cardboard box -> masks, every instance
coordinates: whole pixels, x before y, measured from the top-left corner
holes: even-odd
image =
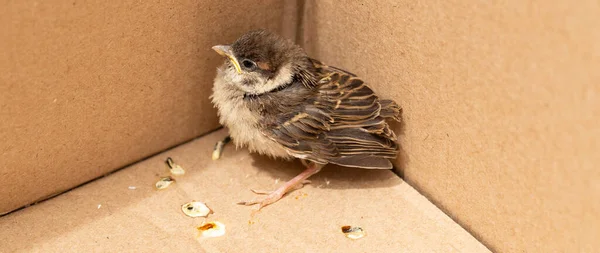
[[[489,250],[500,252],[591,252],[600,246],[600,196],[598,164],[600,101],[600,57],[599,6],[593,0],[575,3],[564,1],[445,2],[265,1],[201,1],[155,2],[123,1],[4,1],[0,13],[0,169],[0,213],[13,212],[0,218],[2,252],[94,251],[99,252],[213,251],[304,252],[485,252]],[[274,206],[267,207],[252,221],[249,208],[234,205],[238,201],[253,197],[249,188],[273,188],[277,179],[287,180],[301,169],[299,164],[272,161],[229,148],[219,162],[208,159],[213,143],[224,135],[224,131],[205,135],[218,127],[216,115],[208,99],[216,66],[223,60],[209,49],[213,45],[232,41],[244,31],[260,27],[271,29],[299,42],[311,56],[358,74],[383,97],[396,99],[403,107],[406,130],[401,137],[404,155],[395,162],[402,179],[389,171],[367,171],[330,166],[313,178],[313,184],[293,193]],[[198,239],[195,229],[203,220],[182,216],[180,205],[192,199],[207,201],[216,213],[208,218],[225,222],[228,232],[223,238]],[[189,171],[166,191],[155,191],[152,184],[167,171],[163,161],[170,155]],[[341,225],[364,226],[368,236],[354,242],[343,236],[339,230]],[[13,210],[58,194],[55,198],[18,210]]]

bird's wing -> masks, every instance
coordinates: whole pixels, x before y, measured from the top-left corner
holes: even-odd
[[[263,128],[263,133],[267,136],[285,147],[295,157],[314,161],[320,163],[328,163],[329,158],[338,156],[338,152],[334,143],[327,139],[327,132],[329,132],[331,124],[334,122],[333,118],[313,104],[305,104],[300,110],[279,115],[275,120],[266,124],[267,128]]]
[[[401,110],[396,103],[390,100],[380,100],[364,82],[349,72],[323,65],[314,64],[320,72],[317,96],[306,101],[297,111],[280,115],[263,132],[270,138],[286,147],[290,153],[297,157],[321,163],[332,163],[344,166],[377,169],[387,169],[391,168],[390,158],[395,158],[398,152],[398,148],[395,135],[386,122],[386,118],[400,119]]]

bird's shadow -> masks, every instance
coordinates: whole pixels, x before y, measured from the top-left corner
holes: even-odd
[[[400,117],[400,122],[393,121],[389,122],[390,128],[394,130],[394,131],[398,137],[399,141],[399,151],[397,157],[394,162],[394,166],[395,166],[394,170],[400,178],[404,178],[404,173],[406,169],[409,162],[409,158],[408,154],[404,148],[401,141],[405,135],[406,126],[406,122],[404,118],[404,114],[400,114],[399,119]]]
[[[318,187],[325,187],[329,189],[346,189],[369,188],[383,188],[392,187],[403,183],[403,180],[398,180],[398,176],[389,170],[351,168],[328,164],[318,173],[309,178],[311,185]],[[262,173],[267,173],[274,179],[279,179],[283,182],[291,179],[302,172],[305,168],[299,160],[289,161],[274,160],[267,157],[256,154],[251,154],[253,161],[252,165],[260,169]]]

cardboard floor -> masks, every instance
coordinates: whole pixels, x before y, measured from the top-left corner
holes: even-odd
[[[0,217],[0,237],[2,241],[2,252],[246,252],[489,252],[489,250],[411,187],[390,171],[353,169],[329,166],[312,178],[312,183],[296,191],[251,217],[253,207],[239,206],[237,202],[256,197],[249,189],[269,190],[291,178],[303,169],[299,162],[272,161],[263,157],[249,155],[245,149],[236,150],[233,145],[227,146],[220,161],[210,160],[214,143],[227,135],[223,129],[140,162],[51,199]],[[164,161],[169,156],[186,170],[186,175],[174,176],[177,182],[163,190],[156,190],[154,185],[160,176],[170,175]],[[206,218],[192,218],[185,216],[181,210],[181,205],[192,200],[204,201],[215,213]],[[226,226],[226,235],[215,238],[202,238],[196,228],[205,221],[222,221]],[[347,239],[341,231],[343,225],[361,226],[366,232],[366,237],[356,240]]]

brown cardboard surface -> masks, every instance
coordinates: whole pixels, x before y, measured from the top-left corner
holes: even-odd
[[[327,63],[347,69],[361,76],[384,97],[397,99],[404,109],[406,131],[403,142],[409,160],[396,163],[407,180],[494,251],[503,252],[592,252],[600,247],[600,190],[598,186],[600,155],[600,71],[600,7],[597,1],[527,1],[509,0],[505,1],[372,1],[308,1],[305,9],[304,40],[307,48],[316,57]]]
[[[199,135],[217,127],[216,115],[208,98],[216,66],[222,60],[209,48],[215,44],[233,40],[246,30],[261,27],[278,30],[282,27],[283,2],[271,0],[261,2],[269,6],[268,10],[252,1],[176,1],[83,1],[77,0],[41,1],[26,0],[22,1],[0,1],[0,144],[0,214],[9,211],[31,202],[62,191]]]
[[[0,218],[0,238],[3,238],[2,251],[9,252],[315,252],[489,252],[485,247],[421,195],[389,170],[368,170],[328,167],[311,179],[312,183],[290,194],[275,204],[265,208],[251,219],[250,215],[252,208],[234,204],[240,200],[251,200],[254,196],[248,189],[270,189],[294,176],[303,169],[299,162],[279,162],[248,154],[246,150],[236,151],[233,146],[227,146],[221,160],[211,161],[213,144],[225,136],[225,131],[219,131],[158,155],[51,199]],[[205,219],[186,217],[181,210],[181,205],[192,200],[204,201],[216,212],[208,217],[209,221],[219,220],[226,225],[226,235],[218,238],[198,238],[196,229]],[[176,177],[176,183],[161,191],[155,190],[153,185],[161,175],[169,175],[164,162],[168,156],[187,171],[185,175]],[[344,225],[362,226],[368,235],[354,242],[344,236],[339,228]],[[135,186],[135,191],[128,187]]]

